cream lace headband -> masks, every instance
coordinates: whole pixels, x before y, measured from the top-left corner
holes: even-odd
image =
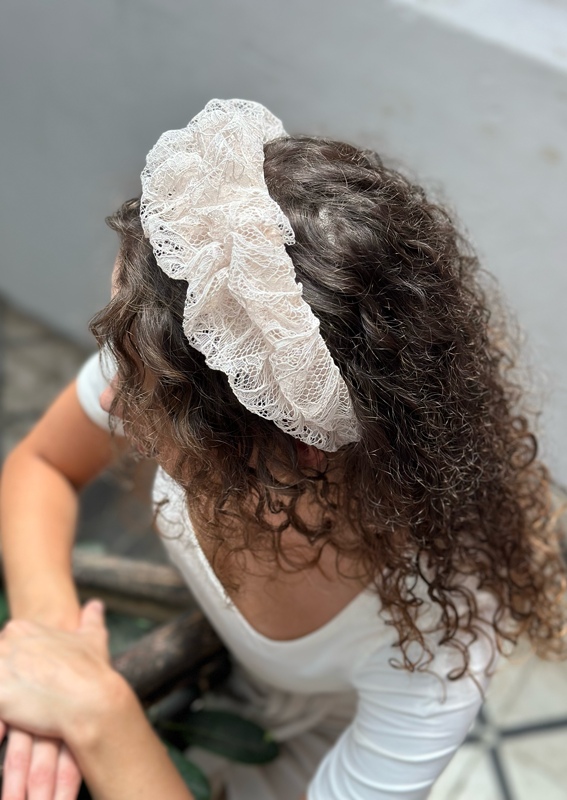
[[[332,452],[360,438],[347,387],[319,332],[319,322],[302,296],[302,286],[296,282],[294,267],[284,245],[294,244],[294,233],[284,213],[268,193],[263,174],[263,143],[286,135],[281,122],[260,104],[241,100],[213,100],[182,130],[164,132],[149,154],[142,176],[141,221],[160,268],[171,278],[188,281],[183,328],[190,343],[205,356],[208,367],[225,372],[235,396],[250,411],[273,422],[285,432],[307,444]]]

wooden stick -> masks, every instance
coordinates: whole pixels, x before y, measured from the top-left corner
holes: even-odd
[[[147,703],[154,702],[179,686],[186,685],[199,679],[199,673],[206,664],[216,657],[226,653],[223,644],[200,611],[192,611],[182,614],[170,622],[155,629],[113,660],[114,668],[123,675],[133,688],[140,699]]]
[[[88,587],[78,587],[78,592],[81,603],[93,598],[100,599],[104,604],[106,610],[134,617],[142,617],[157,623],[167,622],[178,616],[180,609],[176,606],[172,606],[142,598],[132,597],[109,591]]]
[[[103,601],[107,609],[136,616],[143,616],[158,622],[162,622],[170,620],[183,610],[196,609],[197,605],[179,572],[172,566],[154,564],[149,562],[122,557],[86,552],[79,549],[74,550],[72,560],[73,575],[82,601],[96,596]]]
[[[192,596],[179,572],[171,566],[154,564],[149,562],[115,556],[92,553],[74,549],[72,561],[74,578],[78,586],[91,590],[107,591],[127,597],[140,598],[180,609],[195,605]]]

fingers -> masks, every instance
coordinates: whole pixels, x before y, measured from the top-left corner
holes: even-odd
[[[71,753],[63,742],[59,752],[56,779],[56,788],[53,800],[76,800],[81,784],[81,775],[78,767]]]
[[[88,601],[81,610],[79,629],[82,632],[98,632],[105,629],[104,612],[104,608],[103,604],[100,600],[94,599]]]
[[[47,738],[34,737],[27,787],[28,791],[27,800],[53,800],[59,750],[59,741]]]
[[[14,729],[9,729],[8,744],[4,764],[2,792],[2,800],[25,800],[28,775],[31,762],[33,738],[30,734]]]
[[[86,603],[81,612],[80,622],[78,632],[83,635],[87,635],[99,652],[108,662],[110,658],[108,648],[108,632],[105,625],[104,606],[100,600],[93,599]]]
[[[52,739],[34,737],[22,731],[11,729],[4,766],[2,800],[57,800],[76,800],[81,784],[81,775],[73,756],[64,744]]]

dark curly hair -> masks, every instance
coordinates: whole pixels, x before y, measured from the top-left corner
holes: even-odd
[[[361,440],[326,456],[328,470],[301,469],[296,441],[267,421],[247,411],[235,398],[223,373],[208,369],[201,354],[188,345],[181,327],[186,283],[168,278],[159,268],[141,227],[138,200],[130,201],[106,221],[121,237],[116,295],[91,323],[98,342],[111,348],[120,367],[115,407],[120,406],[128,435],[147,453],[155,456],[184,487],[191,510],[206,507],[207,532],[217,540],[215,567],[228,588],[239,589],[229,557],[247,549],[271,553],[275,561],[283,563],[282,533],[290,527],[307,537],[315,563],[326,545],[360,564],[358,577],[374,584],[389,622],[396,626],[403,667],[413,669],[424,661],[410,657],[409,645],[416,641],[431,660],[432,654],[420,628],[418,582],[426,582],[430,602],[440,611],[441,640],[461,649],[464,663],[451,677],[458,678],[467,671],[470,643],[478,636],[482,617],[470,580],[494,597],[492,624],[500,650],[526,634],[539,654],[563,653],[565,573],[556,542],[546,468],[536,460],[537,443],[522,406],[523,390],[514,378],[515,350],[505,335],[498,304],[489,302],[478,260],[445,210],[428,199],[423,189],[384,164],[376,153],[322,138],[292,136],[266,144],[264,169],[267,188],[290,220],[297,240],[288,250],[307,301],[320,321],[320,331],[348,386],[362,433]],[[305,520],[301,497],[311,498],[321,510],[316,522]],[[281,524],[266,519],[276,511]]]

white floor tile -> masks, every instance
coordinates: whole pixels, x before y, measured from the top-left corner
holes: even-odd
[[[508,777],[514,800],[567,800],[567,731],[558,730],[546,733],[542,733],[505,740],[500,749],[503,765]]]
[[[533,656],[520,662],[508,663],[504,658],[488,690],[486,709],[487,716],[501,727],[526,724],[565,717],[567,721],[567,662],[554,663],[544,661]]]
[[[484,747],[475,745],[463,745],[434,785],[427,800],[502,800],[494,774],[493,769]]]

